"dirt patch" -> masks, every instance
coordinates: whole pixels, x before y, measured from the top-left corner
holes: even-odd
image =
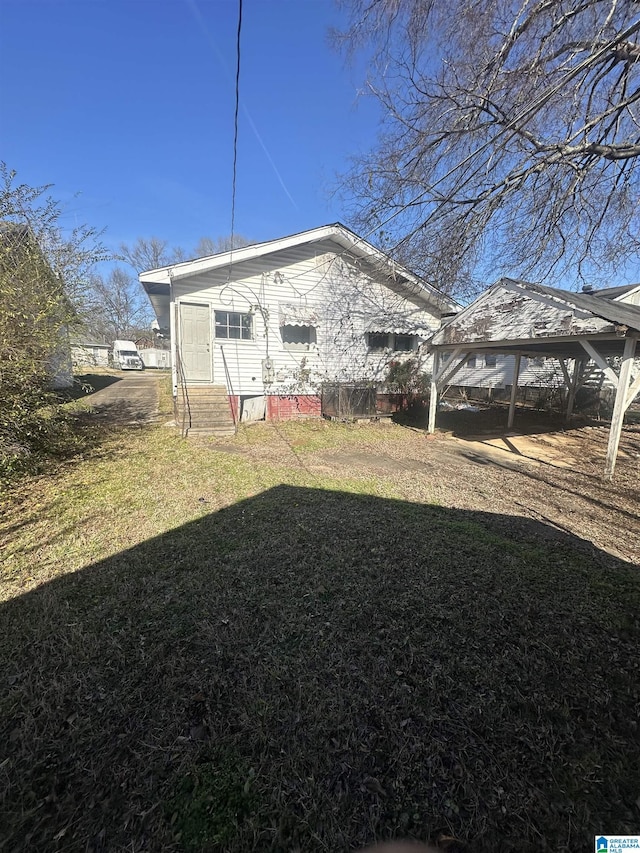
[[[424,461],[409,459],[398,459],[385,454],[378,454],[374,456],[370,453],[358,452],[337,452],[320,454],[319,458],[326,467],[333,470],[348,470],[352,472],[358,470],[376,474],[395,474],[399,472],[414,471],[422,471],[426,468]]]
[[[306,469],[320,473],[342,470],[346,473],[390,479],[403,498],[429,500],[448,507],[496,512],[544,521],[616,556],[636,562],[640,554],[640,425],[626,426],[623,431],[614,482],[604,481],[602,477],[608,436],[608,423],[544,432],[536,422],[528,432],[526,420],[520,431],[500,436],[494,430],[486,434],[467,431],[458,424],[454,430],[437,432],[434,437],[419,431],[396,427],[383,449],[375,445],[365,452],[361,449],[301,453]]]

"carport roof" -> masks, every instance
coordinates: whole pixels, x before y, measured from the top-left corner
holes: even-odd
[[[435,350],[499,351],[513,353],[576,358],[585,357],[580,340],[588,340],[598,345],[598,349],[604,356],[622,354],[626,336],[640,333],[640,307],[590,294],[578,293],[507,278],[501,279],[438,331],[429,342],[429,347]]]

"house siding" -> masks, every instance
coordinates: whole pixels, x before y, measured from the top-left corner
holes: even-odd
[[[456,386],[502,389],[513,384],[515,365],[515,357],[511,355],[496,355],[496,365],[491,367],[485,366],[485,354],[477,354],[476,359],[476,367],[462,367],[454,376],[452,384]],[[558,361],[554,359],[545,359],[540,366],[534,360],[523,357],[521,361],[518,382],[519,387],[547,387],[564,384],[564,377]]]
[[[425,338],[425,330],[437,330],[440,316],[419,297],[413,298],[401,293],[398,285],[380,273],[366,269],[354,258],[336,250],[330,242],[299,246],[233,265],[233,280],[228,280],[230,269],[225,268],[173,281],[173,295],[178,307],[183,303],[197,303],[209,306],[214,329],[214,310],[252,313],[253,340],[212,339],[213,384],[225,384],[232,395],[275,395],[284,400],[290,396],[299,399],[317,397],[321,383],[326,380],[360,381],[365,380],[382,381],[389,361],[406,359],[413,353],[374,353],[368,350],[366,335],[368,324],[378,316],[395,317],[408,323]],[[307,348],[283,345],[280,324],[280,305],[291,305],[317,314],[316,342]],[[273,382],[263,382],[262,366],[268,356],[273,365]],[[280,402],[276,411],[283,412],[288,404]]]

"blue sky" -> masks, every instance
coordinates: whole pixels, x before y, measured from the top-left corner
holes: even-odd
[[[111,250],[140,236],[159,236],[188,250],[204,235],[215,237],[230,234],[235,51],[238,6],[236,0],[0,0],[0,155],[27,185],[55,184],[51,194],[65,205],[64,225],[85,223],[107,229],[103,240]],[[243,16],[236,216],[236,232],[258,242],[346,218],[338,200],[330,198],[336,174],[347,167],[349,155],[369,149],[377,133],[378,111],[371,98],[357,98],[363,72],[348,68],[328,44],[328,28],[342,22],[333,0],[244,0]]]

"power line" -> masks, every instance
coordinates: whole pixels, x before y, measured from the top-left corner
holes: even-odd
[[[242,16],[243,4],[243,0],[238,0],[238,19],[236,45],[236,64],[235,87],[234,129],[233,152],[232,183],[231,218],[231,233],[230,238],[231,246],[230,253],[229,276],[230,276],[232,262],[235,225],[235,216],[236,194],[238,138],[238,124],[240,93],[241,44]]]

